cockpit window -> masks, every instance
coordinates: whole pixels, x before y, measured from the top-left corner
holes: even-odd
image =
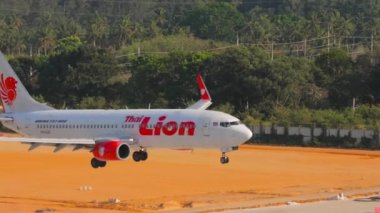
[[[235,125],[239,125],[240,123],[240,121],[232,121],[234,122],[230,122],[231,127],[232,126]]]
[[[224,127],[235,126],[233,125],[238,125],[242,122],[238,121],[233,121],[231,122],[220,122],[220,126]]]
[[[220,126],[223,127],[228,127],[229,126],[229,122],[220,122]]]

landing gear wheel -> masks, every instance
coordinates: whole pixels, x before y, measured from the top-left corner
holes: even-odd
[[[139,162],[141,159],[140,151],[136,151],[134,152],[132,157],[135,162]]]
[[[91,161],[91,166],[94,168],[105,167],[106,165],[106,161],[102,161],[95,159],[97,158],[92,158]]]
[[[147,152],[145,151],[139,150],[141,151],[136,151],[134,152],[132,157],[134,161],[139,162],[139,161],[143,161],[147,160],[148,156]]]
[[[94,168],[98,168],[99,167],[98,164],[98,160],[94,158],[92,158],[91,161],[91,166]]]
[[[140,156],[141,154],[141,159],[142,161],[146,161],[148,157],[148,153],[145,151],[141,151]]]
[[[103,168],[104,167],[106,166],[107,162],[105,161],[100,161],[99,167]]]
[[[228,164],[229,162],[229,157],[225,157],[225,163]]]
[[[220,160],[221,164],[225,164],[229,163],[229,158],[227,157],[221,157]]]
[[[220,159],[221,164],[225,164],[229,163],[229,159],[228,156],[225,155],[225,153],[222,153],[222,157]]]

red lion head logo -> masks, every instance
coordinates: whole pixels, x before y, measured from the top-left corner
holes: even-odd
[[[4,81],[4,75],[2,74],[1,73],[0,89],[1,98],[6,104],[11,105],[12,105],[17,96],[16,87],[17,81],[12,77],[7,77]]]

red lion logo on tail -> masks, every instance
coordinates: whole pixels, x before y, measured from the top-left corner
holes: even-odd
[[[12,77],[7,77],[4,81],[4,76],[5,75],[1,74],[0,89],[1,99],[8,105],[12,105],[17,96],[16,87],[17,81]]]

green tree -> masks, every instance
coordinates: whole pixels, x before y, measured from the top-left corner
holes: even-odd
[[[127,44],[131,44],[132,42],[136,37],[137,32],[137,28],[136,24],[133,23],[128,16],[124,17],[123,17],[118,25],[117,31],[119,44],[120,46],[124,46]]]
[[[54,49],[54,54],[59,54],[57,55],[65,54],[69,54],[76,51],[81,47],[82,47],[82,43],[79,37],[75,36],[70,36],[59,40],[56,45]]]
[[[347,107],[351,101],[355,96],[353,92],[359,88],[350,88],[352,87],[356,77],[358,77],[357,73],[353,72],[353,63],[349,55],[345,51],[336,49],[331,51],[328,53],[323,54],[316,59],[316,65],[320,68],[315,74],[315,78],[316,84],[326,89],[328,93],[328,97],[330,101],[330,105],[336,107]]]
[[[53,15],[51,12],[37,18],[37,22],[38,26],[36,35],[38,39],[38,52],[43,51],[44,54],[47,55],[49,51],[53,49],[56,39],[56,32],[54,28],[54,20]]]
[[[237,11],[237,9],[230,4],[222,2],[212,3],[199,7],[188,13],[183,21],[183,25],[189,26],[191,31],[197,36],[201,38],[208,38],[217,40],[234,41],[236,37],[237,32],[243,27],[244,20],[242,15]]]
[[[96,47],[98,42],[99,43],[102,44],[106,38],[109,32],[109,25],[107,17],[99,15],[97,12],[95,18],[93,21],[90,26],[89,36],[92,41],[94,47]]]
[[[293,14],[289,14],[285,15],[279,15],[274,18],[275,30],[276,40],[280,42],[299,41],[303,40],[308,37],[307,36],[307,32],[305,29],[306,24],[306,20],[301,16],[300,16]]]
[[[172,52],[167,56],[158,57],[156,56],[146,56],[137,58],[133,60],[132,76],[129,80],[128,85],[128,90],[130,94],[128,96],[129,102],[134,102],[141,107],[145,107],[152,103],[152,107],[159,107],[182,108],[187,106],[194,100],[198,99],[198,95],[195,77],[200,65],[212,55],[205,53],[199,53],[193,54],[181,52]]]
[[[38,90],[38,86],[36,83],[38,75],[39,62],[36,58],[28,57],[16,57],[18,58],[13,58],[8,61],[25,87],[31,94],[36,95],[37,95]]]
[[[114,76],[120,74],[120,68],[114,56],[111,52],[96,48],[79,46],[81,47],[69,52],[61,51],[60,54],[51,55],[46,62],[41,68],[41,72],[39,76],[40,91],[47,101],[58,107],[63,107],[76,108],[83,98],[90,97],[104,97],[107,101],[111,101],[117,96],[112,89],[113,84],[110,80]]]
[[[243,42],[260,43],[269,43],[273,42],[274,32],[274,27],[272,22],[269,16],[265,14],[260,14],[260,11],[252,10],[248,15],[246,23],[244,28],[239,32],[241,35],[241,39]]]
[[[24,35],[23,26],[24,24],[22,19],[18,17],[14,16],[9,16],[11,17],[6,17],[5,19],[0,21],[0,33],[2,37],[1,41],[2,40],[4,44],[4,48],[9,54],[13,54],[17,53],[19,56],[21,53],[21,51],[25,49],[24,39]]]
[[[214,103],[231,103],[237,111],[243,111],[250,107],[258,107],[268,115],[275,105],[280,105],[296,107],[306,103],[306,98],[312,99],[312,94],[308,88],[313,85],[312,79],[313,67],[311,63],[303,59],[297,59],[285,57],[277,59],[271,63],[268,54],[257,48],[252,48],[248,49],[242,48],[240,49],[230,50],[218,55],[211,59],[207,65],[207,69],[210,85],[208,86],[214,88],[213,96],[215,99]]]

